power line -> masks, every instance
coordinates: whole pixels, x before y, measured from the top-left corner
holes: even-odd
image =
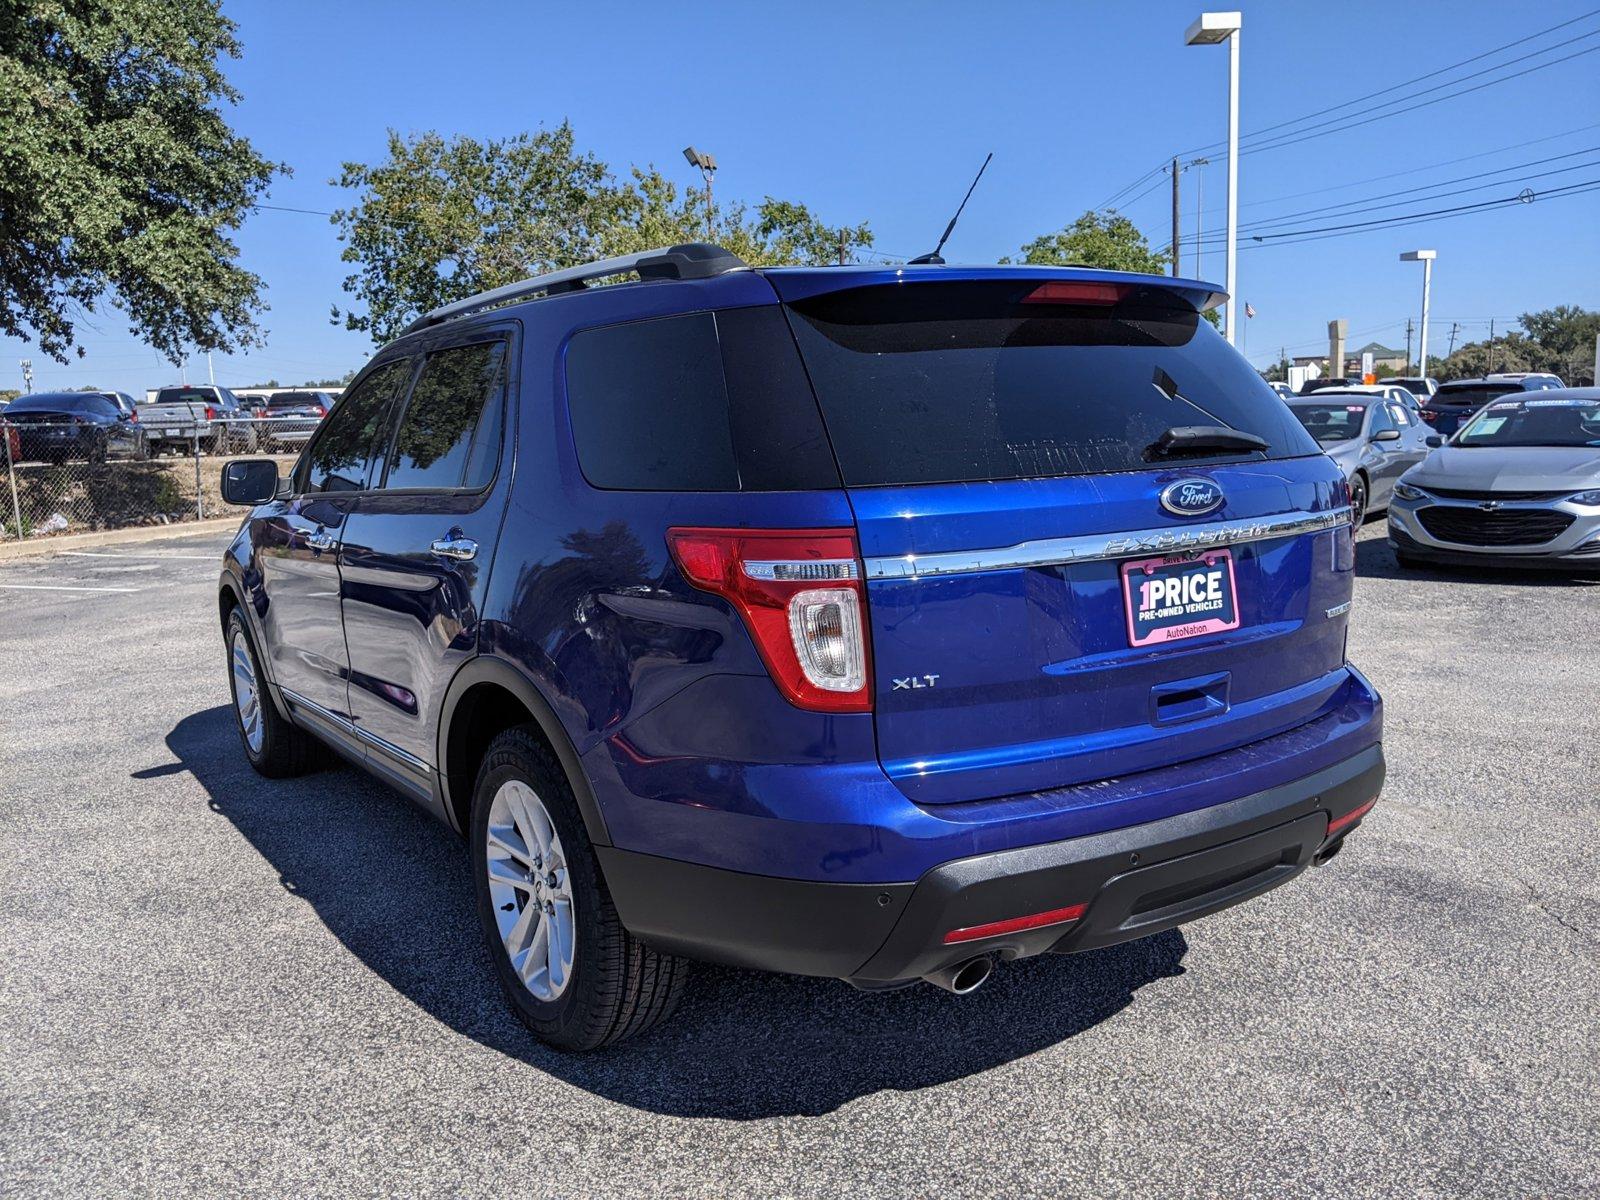
[[[1597,8],[1547,28],[1405,81],[1326,108],[1245,133],[1243,139],[1258,138],[1265,134],[1310,120],[1411,86],[1501,53],[1600,14]],[[1581,38],[1594,35],[1589,33],[1489,68],[1492,71],[1561,47]],[[1226,142],[1216,142],[1190,151],[1181,152],[1179,157],[1226,148]],[[1465,81],[1456,79],[1437,87],[1448,87]]]
[[[1252,249],[1326,239],[1379,228],[1396,227],[1530,202],[1540,199],[1551,199],[1600,190],[1600,178],[1548,190],[1525,199],[1521,194],[1472,204],[1363,222],[1253,236],[1241,248]]]
[[[1335,191],[1420,173],[1473,160],[1509,150],[1518,150],[1600,128],[1600,121],[1529,141],[1523,141],[1427,165],[1388,173],[1378,176],[1330,184],[1300,192],[1242,202],[1240,208],[1253,207]]]
[[[1449,94],[1345,124],[1330,123],[1329,127],[1314,127],[1309,131],[1297,131],[1297,135],[1286,135],[1280,139],[1257,144],[1240,150],[1240,156],[1273,150],[1357,128],[1379,121],[1410,113],[1449,100],[1457,98],[1599,51],[1600,46],[1595,46],[1495,79],[1489,80]],[[1584,37],[1600,35],[1600,30],[1596,30]],[[1448,87],[1464,81],[1453,81]]]
[[[1600,160],[1594,160],[1522,176],[1519,180],[1498,180],[1467,187],[1432,193],[1433,188],[1443,187],[1447,183],[1461,182],[1520,168],[1510,168],[1438,183],[1421,190],[1433,194],[1419,194],[1411,192],[1396,192],[1341,204],[1263,219],[1246,226],[1240,231],[1245,234],[1282,225],[1320,214],[1355,216],[1417,202],[1441,199],[1502,186],[1508,183],[1544,178],[1554,175],[1600,166]],[[1226,231],[1205,235],[1198,243],[1204,247],[1226,244]],[[1369,200],[1383,200],[1393,196],[1403,196],[1407,198],[1384,204],[1368,204]],[[1574,153],[1592,153],[1600,148],[1596,146]],[[1564,155],[1540,161],[1545,162],[1572,156]]]

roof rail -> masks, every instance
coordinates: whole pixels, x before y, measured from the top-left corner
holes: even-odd
[[[706,278],[748,267],[744,261],[721,247],[703,243],[689,243],[610,258],[544,274],[477,294],[432,310],[409,324],[401,333],[402,337],[436,324],[541,294],[555,294],[584,289],[590,280],[632,272],[644,279],[660,278],[686,280]]]

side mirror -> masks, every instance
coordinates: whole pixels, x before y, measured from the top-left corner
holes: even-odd
[[[1443,436],[1436,434],[1426,436],[1425,443],[1429,448],[1437,448],[1443,446],[1445,441]]]
[[[221,479],[222,498],[230,505],[252,507],[269,501],[276,497],[278,486],[278,465],[270,459],[242,459],[228,462],[224,467]]]
[[[1383,442],[1396,441],[1400,439],[1401,435],[1399,429],[1382,429],[1373,434],[1371,441],[1376,442]]]

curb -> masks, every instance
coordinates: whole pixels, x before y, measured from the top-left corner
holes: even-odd
[[[119,544],[136,544],[173,538],[232,532],[242,521],[241,515],[202,521],[137,527],[27,540],[19,543],[0,541],[0,562],[50,555],[78,548]]]

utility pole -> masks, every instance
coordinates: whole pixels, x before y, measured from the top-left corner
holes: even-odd
[[[1204,175],[1203,170],[1197,170],[1196,182],[1197,210],[1195,244],[1195,278],[1202,278],[1202,265],[1201,261],[1203,232],[1203,185]],[[1209,159],[1202,157],[1192,160],[1187,166],[1200,168],[1209,165]]]
[[[215,377],[213,360],[211,351],[207,351],[207,360],[209,381],[212,386],[215,386]]]
[[[1488,368],[1486,373],[1492,373],[1494,368],[1495,319],[1491,317],[1490,324],[1489,340],[1487,350],[1487,354]]]
[[[1180,237],[1180,193],[1179,180],[1180,170],[1178,158],[1174,157],[1171,164],[1172,187],[1171,208],[1171,273],[1175,278],[1179,273]]]
[[[1459,322],[1452,322],[1449,338],[1449,346],[1447,352],[1447,358],[1453,355],[1453,349],[1459,327]]]
[[[842,226],[839,232],[838,249],[838,264],[842,266],[846,265],[846,236],[844,228]]]
[[[1412,321],[1408,318],[1406,324],[1406,370],[1409,375],[1412,362],[1411,352],[1413,328]]]

